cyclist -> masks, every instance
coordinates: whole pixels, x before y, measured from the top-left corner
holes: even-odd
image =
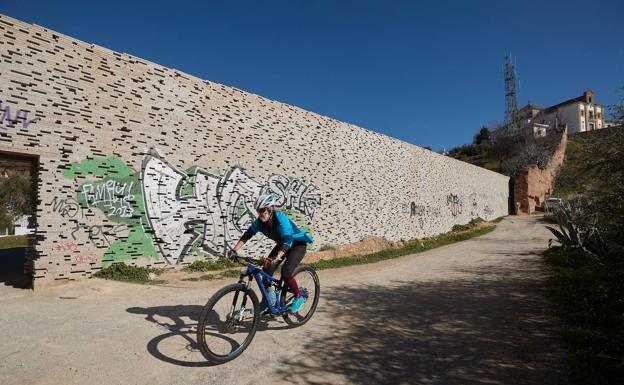
[[[292,274],[294,270],[302,260],[306,252],[307,244],[313,242],[311,236],[300,230],[286,214],[276,211],[274,207],[279,198],[275,193],[261,195],[255,203],[254,207],[258,216],[229,253],[229,255],[236,255],[240,248],[259,231],[277,243],[264,261],[263,270],[266,274],[272,275],[281,262],[285,260],[281,274],[282,278],[294,293],[295,299],[291,305],[290,312],[295,313],[299,310],[305,301],[301,295],[296,281]],[[268,309],[263,299],[262,311]]]

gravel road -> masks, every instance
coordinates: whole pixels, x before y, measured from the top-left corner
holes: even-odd
[[[288,329],[282,320],[264,317],[252,345],[238,359],[224,365],[210,366],[195,348],[194,328],[201,309],[213,292],[236,279],[173,284],[162,286],[130,284],[94,279],[35,292],[4,287],[0,288],[0,384],[151,384],[387,384],[566,384],[567,374],[562,345],[556,333],[557,325],[544,289],[545,267],[539,254],[546,247],[549,234],[538,216],[509,217],[500,223],[495,231],[478,238],[417,254],[372,264],[321,271],[321,300],[314,318],[301,328]]]

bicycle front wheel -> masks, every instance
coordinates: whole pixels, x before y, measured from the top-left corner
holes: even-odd
[[[223,288],[213,295],[204,308],[199,318],[197,332],[197,341],[201,352],[206,359],[218,363],[225,363],[239,356],[250,344],[255,334],[260,316],[258,299],[255,293],[243,284],[232,284]]]
[[[311,318],[317,307],[320,295],[320,282],[316,272],[311,266],[299,266],[294,270],[293,275],[299,288],[301,294],[305,299],[303,306],[295,313],[284,313],[283,317],[286,323],[293,327],[300,326],[307,322]],[[294,299],[294,294],[290,289],[284,290],[280,300],[282,306],[290,305]]]

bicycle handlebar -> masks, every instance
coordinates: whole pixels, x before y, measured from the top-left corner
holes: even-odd
[[[241,260],[251,263],[255,265],[262,265],[264,261],[264,259],[262,258],[258,259],[250,257],[239,255],[237,254],[232,256],[231,255],[230,259],[236,262],[238,262]]]

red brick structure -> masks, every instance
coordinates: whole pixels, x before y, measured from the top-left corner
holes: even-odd
[[[567,134],[565,131],[561,136],[560,142],[554,152],[552,157],[545,167],[541,168],[536,165],[530,167],[526,170],[519,172],[516,176],[514,182],[514,201],[516,205],[515,214],[530,214],[536,211],[536,208],[543,207],[544,200],[552,193],[556,176],[558,171],[563,164],[567,142]]]

